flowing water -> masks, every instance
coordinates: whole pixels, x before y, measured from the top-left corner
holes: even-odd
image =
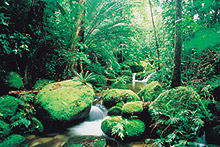
[[[101,124],[104,119],[108,118],[106,109],[103,105],[97,104],[93,106],[92,106],[90,111],[89,116],[86,121],[67,129],[66,131],[53,134],[46,134],[43,136],[38,136],[32,135],[26,136],[30,141],[29,147],[58,147],[63,146],[67,141],[72,139],[75,142],[82,140],[89,141],[87,140],[95,141],[93,140],[97,140],[101,139],[99,138],[94,139],[93,137],[102,137],[108,140],[114,144],[118,145],[118,142],[114,142],[114,140],[107,138],[103,133],[101,129]],[[126,85],[125,86],[124,88],[133,90],[136,93],[141,90],[141,88],[145,86],[147,81],[149,80],[154,73],[153,73],[146,77],[144,81],[140,81],[133,79],[133,82]],[[136,142],[138,143],[131,143],[135,145],[130,145],[133,146],[144,146],[144,142]],[[96,100],[97,99],[93,100],[96,101]]]

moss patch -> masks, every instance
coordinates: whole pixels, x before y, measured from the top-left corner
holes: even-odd
[[[40,118],[44,121],[68,121],[81,119],[85,119],[88,115],[90,109],[95,95],[93,89],[90,85],[81,86],[81,83],[75,81],[70,80],[66,81],[58,82],[47,85],[38,93],[36,103],[34,104],[38,107],[36,107],[39,111],[38,117],[40,115],[44,115]]]
[[[136,101],[140,101],[140,99],[137,94],[136,94],[132,91],[131,90],[119,89],[110,89],[109,91],[105,92],[103,98],[103,102],[106,107],[110,107],[114,106],[118,103],[122,101],[125,102]]]
[[[4,96],[0,97],[0,115],[1,115],[0,117],[5,118],[9,117],[10,116],[14,115],[18,107],[18,103],[19,104],[16,98],[12,96]]]
[[[123,118],[120,116],[114,116],[116,117],[109,118],[103,121],[101,127],[102,131],[106,134],[111,137],[113,137],[119,140],[136,139],[142,135],[144,135],[143,134],[145,130],[145,125],[142,121],[138,119],[134,119],[130,120],[125,118]]]
[[[122,109],[122,108],[118,106],[114,106],[108,110],[108,115],[113,116],[121,115]]]
[[[6,94],[8,91],[13,90],[18,90],[23,88],[24,87],[22,79],[18,73],[13,72],[10,72],[6,73],[0,73],[0,94],[3,95],[1,94]]]
[[[160,84],[159,82],[155,81],[152,82],[148,84],[139,91],[137,95],[142,99],[145,101],[154,101],[159,95],[163,90],[163,89]]]
[[[124,117],[125,116],[130,117],[131,116],[140,114],[143,110],[143,102],[141,101],[137,101],[135,102],[129,102],[124,105],[122,109],[122,113]]]

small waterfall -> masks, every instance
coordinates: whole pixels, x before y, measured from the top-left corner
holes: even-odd
[[[77,125],[72,127],[73,128],[69,128],[69,134],[72,136],[80,136],[87,135],[102,136],[103,134],[102,130],[101,129],[101,124],[104,119],[108,118],[107,116],[106,118],[107,112],[107,111],[105,107],[101,105],[95,105],[97,106],[92,106],[90,111],[88,120],[81,123]]]
[[[156,73],[156,71],[153,72],[146,77],[142,80],[135,80],[135,77],[137,73],[133,73],[132,84],[132,88],[135,89],[135,83],[138,82],[146,84],[148,81],[152,76],[152,75]]]
[[[89,114],[89,118],[88,121],[102,120],[106,115],[107,111],[105,107],[104,109],[102,105],[95,105],[97,106],[92,106]]]

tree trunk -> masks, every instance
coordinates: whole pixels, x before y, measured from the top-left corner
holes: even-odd
[[[159,47],[158,40],[157,36],[156,29],[153,17],[152,6],[151,5],[151,1],[149,0],[149,3],[151,15],[152,23],[155,37],[156,48],[157,50],[158,64],[158,70],[160,70],[160,60]]]
[[[175,5],[175,10],[176,8],[175,14],[176,12],[175,17],[175,43],[174,50],[175,54],[174,59],[174,67],[172,80],[171,87],[173,88],[181,85],[181,50],[182,46],[181,33],[180,26],[181,22],[182,10],[182,5],[181,7],[182,0],[176,0]]]

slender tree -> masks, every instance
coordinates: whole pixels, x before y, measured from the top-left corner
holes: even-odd
[[[174,61],[174,67],[172,79],[171,87],[176,87],[181,85],[181,47],[182,49],[181,33],[180,26],[182,14],[182,0],[176,0],[175,5],[175,10],[176,8],[175,13],[175,44],[174,48],[175,52]]]
[[[149,0],[149,4],[150,8],[151,16],[153,28],[155,37],[155,41],[157,50],[158,64],[158,70],[160,70],[160,58],[159,49],[159,45],[157,36],[156,29],[153,16],[152,8],[151,1]]]

